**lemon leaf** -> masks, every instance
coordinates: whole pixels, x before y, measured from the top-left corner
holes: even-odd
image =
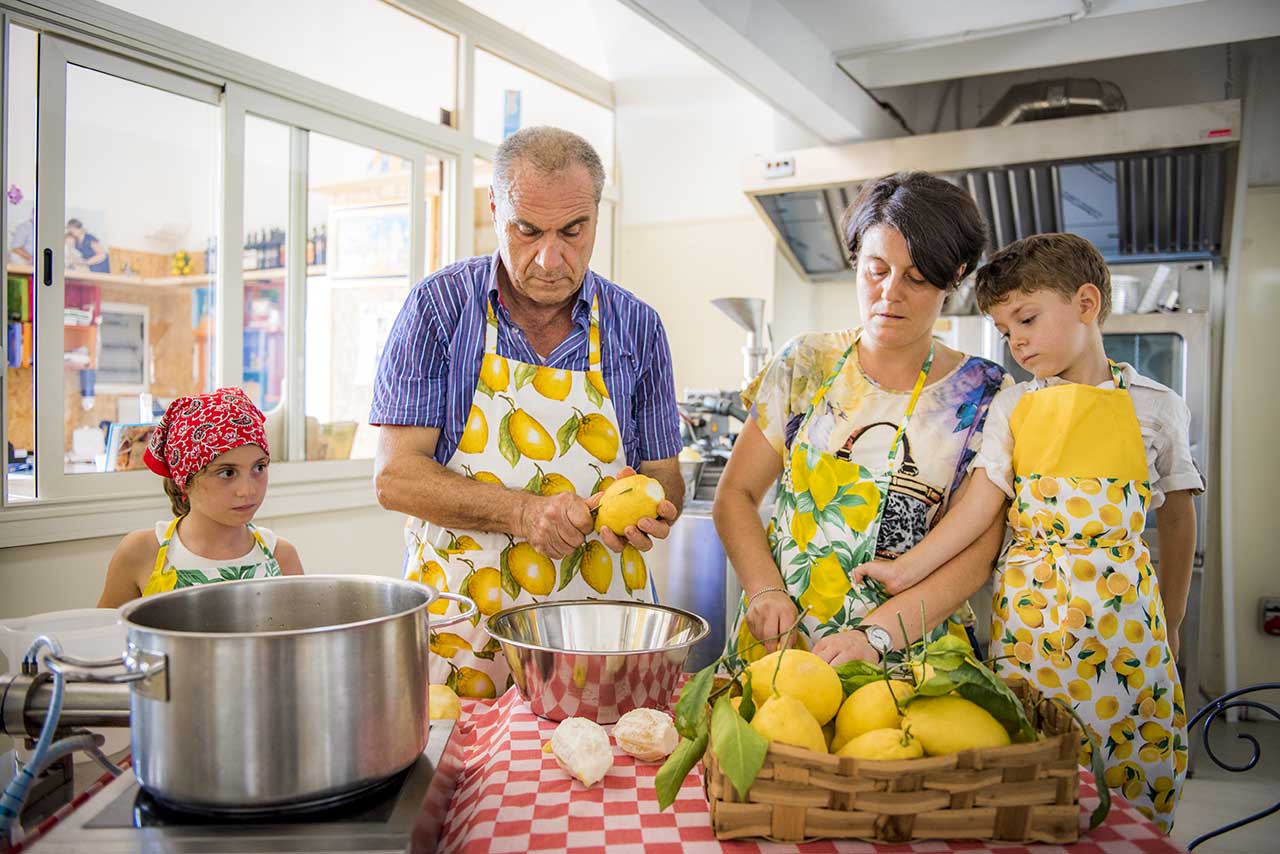
[[[589,381],[585,384],[585,389],[584,389],[588,399],[597,407],[603,407],[604,398]]]
[[[525,486],[524,490],[528,492],[536,493],[540,492],[542,486],[543,476],[540,474],[536,473]]]
[[[843,693],[846,697],[861,687],[872,682],[885,679],[880,667],[863,660],[853,660],[837,666],[835,670],[841,681]]]
[[[537,366],[525,363],[517,368],[514,373],[516,388],[520,389],[533,380],[537,373]]]
[[[499,428],[499,449],[502,455],[513,468],[520,460],[521,455],[511,436],[509,424],[512,412],[508,412],[501,420]]]
[[[510,570],[509,563],[508,550],[504,550],[501,554],[500,559],[500,584],[503,590],[513,599],[517,598],[520,592],[520,587]]]
[[[560,566],[560,582],[557,591],[563,590],[570,582],[577,573],[582,558],[585,552],[585,544],[577,548],[562,560]]]
[[[914,696],[902,701],[904,706],[909,704],[910,700],[917,696],[941,696],[949,693],[956,688],[956,684],[947,673],[936,673],[935,675],[922,683],[917,688]],[[928,663],[933,667],[933,658]]]
[[[726,695],[722,695],[717,701],[713,710],[711,725],[711,743],[715,755],[726,775],[744,801],[762,766],[768,751],[769,742],[735,712]]]
[[[660,811],[665,810],[673,803],[686,778],[705,753],[709,737],[708,732],[704,732],[695,739],[683,738],[655,775],[655,789]]]
[[[579,417],[575,414],[570,416],[560,427],[557,432],[557,439],[560,450],[560,455],[563,456],[569,449],[572,445],[576,437],[580,421]]]
[[[495,392],[482,379],[478,381],[476,390],[490,398],[494,396]]]
[[[686,738],[693,739],[701,735],[705,736],[707,731],[707,704],[713,684],[716,664],[709,665],[689,679],[683,687],[675,707],[675,725],[678,732]]]
[[[756,710],[753,693],[752,684],[752,675],[750,669],[744,670],[745,676],[743,686],[742,698],[739,705],[738,713],[744,721],[749,723],[754,716]]]

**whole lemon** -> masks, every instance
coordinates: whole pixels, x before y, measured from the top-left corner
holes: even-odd
[[[545,596],[550,594],[555,580],[555,568],[550,558],[543,555],[527,542],[520,542],[510,547],[508,553],[508,568],[514,578],[524,590],[535,596]]]
[[[602,415],[593,413],[582,418],[577,429],[576,436],[577,442],[593,456],[604,463],[611,463],[616,459],[619,446],[619,437],[616,427]]]
[[[517,450],[523,455],[532,459],[548,461],[554,457],[555,445],[551,437],[539,422],[522,409],[517,409],[512,412],[508,424],[511,438]]]
[[[420,564],[419,570],[408,574],[406,580],[415,581],[428,584],[440,591],[447,591],[446,576],[444,571],[438,562],[428,560]],[[442,598],[433,603],[428,609],[430,613],[438,615],[446,614],[450,601]]]
[[[461,707],[459,698],[455,692],[446,685],[432,684],[429,687],[429,719],[434,720],[458,720],[461,714]]]
[[[484,450],[488,440],[488,426],[483,411],[473,404],[468,415],[465,427],[458,445],[458,450],[467,453],[479,453]]]
[[[548,496],[563,493],[575,494],[576,490],[572,482],[566,476],[556,473],[549,473],[542,476],[540,491],[541,495]]]
[[[565,400],[572,388],[572,376],[569,371],[542,366],[537,369],[532,385],[543,397],[559,401]]]
[[[471,647],[465,639],[455,633],[447,632],[431,632],[429,644],[432,653],[451,660],[457,652],[464,649],[470,651]]]
[[[758,708],[750,724],[758,733],[770,741],[791,745],[822,753],[828,752],[821,727],[802,702],[794,697],[779,695],[771,698]]]
[[[602,495],[597,514],[595,528],[597,532],[607,527],[621,537],[628,526],[635,525],[640,519],[656,517],[658,505],[665,499],[665,491],[660,482],[644,475],[638,474],[616,480]]]
[[[837,751],[850,740],[872,730],[898,727],[901,719],[895,699],[901,700],[911,695],[914,689],[910,684],[899,680],[876,680],[860,687],[845,699],[836,718],[836,736],[832,744]]]
[[[882,728],[866,732],[850,740],[837,751],[838,755],[863,759],[884,760],[894,760],[916,758],[923,755],[923,749],[919,741],[909,733],[897,728]]]
[[[957,696],[946,695],[937,697],[926,697],[918,699],[907,706],[902,723],[920,741],[927,755],[944,755],[970,749],[1002,746],[1010,744],[1009,734],[993,716],[975,703]]]
[[[484,356],[480,373],[480,378],[490,390],[496,392],[505,391],[509,383],[509,367],[506,359],[495,354],[489,353]]]
[[[840,708],[843,692],[839,677],[831,666],[813,653],[796,649],[774,651],[750,665],[753,698],[757,706],[761,706],[775,693],[794,698],[800,701],[820,726],[833,719]]]
[[[580,565],[580,574],[589,586],[600,594],[607,594],[612,581],[613,573],[613,563],[610,553],[603,543],[597,540],[591,540],[586,544]]]
[[[647,569],[645,561],[641,552],[627,542],[623,549],[621,557],[621,572],[624,584],[628,592],[632,592],[645,588],[647,581]]]

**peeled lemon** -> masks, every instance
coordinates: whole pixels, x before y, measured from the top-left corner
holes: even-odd
[[[550,743],[551,752],[562,769],[588,787],[600,781],[613,765],[613,754],[608,735],[600,725],[586,718],[570,717],[561,722],[553,733]]]
[[[632,756],[643,761],[653,762],[665,759],[679,744],[679,735],[675,728],[671,716],[658,710],[647,708],[637,708],[622,715],[613,728],[613,737],[620,749]]]
[[[906,707],[902,723],[922,745],[927,755],[945,755],[970,749],[996,747],[1010,744],[1010,736],[1003,726],[989,713],[975,703],[957,696],[946,696],[919,698]]]
[[[658,505],[665,499],[665,492],[660,482],[644,475],[638,474],[616,480],[603,493],[598,509],[595,528],[597,532],[607,527],[620,537],[628,526],[635,525],[641,518],[656,518]]]

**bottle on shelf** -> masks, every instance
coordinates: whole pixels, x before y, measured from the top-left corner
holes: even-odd
[[[308,266],[316,264],[316,229],[312,228],[308,236],[306,252],[306,262]]]
[[[316,265],[325,265],[327,262],[327,245],[326,226],[322,223],[319,227],[317,242],[316,259]]]
[[[206,272],[210,275],[216,274],[218,266],[218,241],[216,236],[210,238],[209,244],[210,244],[206,259]]]
[[[287,261],[287,246],[286,233],[284,229],[277,230],[277,262],[275,266],[279,268],[285,268]]]
[[[256,248],[254,245],[254,237],[252,232],[248,232],[245,238],[242,256],[242,270],[251,270],[255,268],[256,262]]]

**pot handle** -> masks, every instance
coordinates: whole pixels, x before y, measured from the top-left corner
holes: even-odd
[[[438,598],[451,600],[458,604],[459,608],[463,610],[458,614],[446,619],[439,620],[431,619],[429,624],[433,628],[450,626],[471,618],[475,616],[478,610],[473,600],[464,596],[447,592],[439,592]]]
[[[49,670],[60,675],[68,681],[103,683],[111,684],[134,683],[134,691],[143,696],[164,701],[168,701],[167,654],[143,650],[130,642],[123,656],[117,659],[88,660],[66,655],[47,655],[43,659]],[[102,672],[115,667],[122,667],[124,672]]]

